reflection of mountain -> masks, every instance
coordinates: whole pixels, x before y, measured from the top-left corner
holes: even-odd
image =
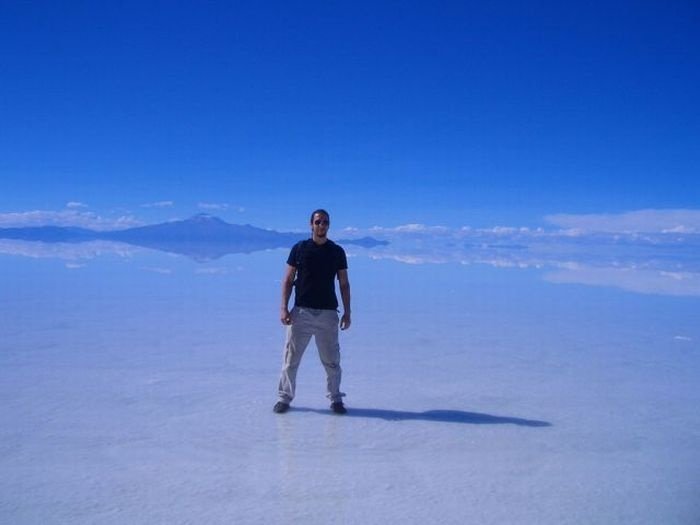
[[[309,236],[303,233],[278,232],[247,225],[229,224],[218,218],[202,214],[186,220],[113,231],[97,231],[79,228],[55,226],[0,229],[0,238],[49,243],[79,243],[100,240],[114,241],[188,256],[197,260],[209,260],[235,253],[249,253],[260,250],[289,247],[295,242]],[[347,239],[337,241],[342,244],[355,244],[368,248],[389,243],[366,237],[361,239]]]

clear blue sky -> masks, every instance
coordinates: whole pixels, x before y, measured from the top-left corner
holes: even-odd
[[[228,203],[225,219],[271,227],[295,227],[317,205],[328,207],[344,225],[390,225],[412,222],[455,225],[536,224],[545,214],[618,212],[646,208],[700,208],[700,4],[690,0],[668,2],[456,2],[27,2],[0,3],[0,213],[61,208],[69,201],[83,202],[98,213],[116,209],[186,216],[201,203]],[[143,203],[173,201],[167,211],[141,208]]]

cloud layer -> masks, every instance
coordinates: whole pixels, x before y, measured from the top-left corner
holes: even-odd
[[[122,229],[143,224],[132,216],[123,215],[113,218],[104,217],[92,212],[80,210],[82,206],[70,206],[67,210],[55,211],[38,210],[23,212],[0,213],[0,228],[48,226],[77,227],[86,228],[100,231]]]
[[[566,214],[547,215],[546,220],[550,223],[560,227],[588,232],[629,233],[700,233],[700,210],[690,209],[646,209],[617,214],[586,214],[582,215]]]

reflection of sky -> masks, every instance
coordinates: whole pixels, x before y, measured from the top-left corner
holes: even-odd
[[[681,288],[688,285],[676,277],[662,278],[660,272],[641,269],[504,267],[492,264],[406,264],[391,258],[371,258],[367,250],[357,249],[349,257],[355,327],[344,336],[355,345],[380,346],[386,357],[400,359],[402,347],[423,341],[437,352],[448,352],[467,336],[473,344],[485,344],[491,353],[524,345],[534,352],[556,351],[560,338],[579,341],[589,352],[615,341],[620,345],[655,350],[674,347],[695,347],[700,339],[697,298],[682,295],[698,295],[697,280],[691,294]],[[280,282],[287,250],[232,255],[202,264],[183,257],[145,250],[125,256],[113,254],[76,262],[50,258],[0,257],[0,288],[3,294],[0,322],[4,348],[11,352],[41,347],[70,335],[71,344],[90,355],[92,345],[112,349],[111,339],[138,347],[152,343],[166,360],[168,350],[157,341],[175,339],[178,345],[197,347],[205,341],[227,348],[235,341],[255,349],[259,342],[276,348],[280,345],[277,318]],[[276,353],[269,366],[277,367]],[[573,287],[569,284],[602,285]]]
[[[455,320],[460,319],[462,309],[492,311],[494,323],[517,315],[525,302],[533,309],[548,309],[547,303],[562,302],[562,311],[570,309],[573,317],[578,308],[589,309],[593,303],[605,310],[616,304],[644,305],[666,304],[693,317],[695,299],[681,295],[699,295],[697,273],[686,271],[671,272],[655,267],[644,267],[640,261],[625,267],[566,262],[537,257],[537,265],[501,263],[510,259],[508,253],[492,259],[478,254],[470,261],[422,259],[419,264],[408,264],[394,256],[382,256],[381,250],[350,247],[348,253],[355,308],[360,317],[368,311],[395,310],[397,315],[439,317]],[[274,320],[279,299],[279,284],[288,250],[281,249],[234,255],[203,263],[183,257],[145,249],[130,251],[115,243],[113,253],[102,245],[96,257],[91,250],[84,258],[76,258],[74,253],[61,252],[65,259],[55,257],[55,253],[35,258],[1,256],[3,308],[22,310],[21,305],[36,305],[23,313],[49,323],[52,316],[44,307],[80,311],[90,316],[93,305],[108,304],[122,311],[119,301],[124,301],[123,311],[132,308],[143,311],[165,307],[204,320],[208,308],[237,310],[246,304]],[[559,284],[606,285],[571,288]],[[517,262],[521,249],[511,258]],[[623,293],[628,291],[639,292],[645,295]]]

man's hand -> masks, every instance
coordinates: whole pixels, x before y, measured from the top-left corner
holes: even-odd
[[[281,311],[280,319],[283,325],[290,325],[292,324],[291,315],[287,307],[283,307],[282,306]]]
[[[351,324],[351,318],[350,313],[344,313],[340,321],[340,328],[341,330],[345,330],[349,328]]]

